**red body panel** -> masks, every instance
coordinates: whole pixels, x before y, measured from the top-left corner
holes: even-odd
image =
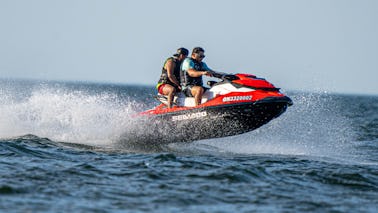
[[[236,74],[240,79],[232,81],[235,83],[246,86],[257,88],[275,88],[274,85],[264,79],[258,78],[255,77],[257,76],[246,74]]]

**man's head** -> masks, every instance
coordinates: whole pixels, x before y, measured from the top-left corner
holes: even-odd
[[[186,48],[180,47],[182,48],[177,49],[177,51],[173,56],[177,57],[179,60],[183,60],[184,59],[188,56],[189,52]]]
[[[201,60],[205,57],[204,52],[205,52],[203,48],[199,47],[195,47],[192,51],[192,55],[191,56],[194,60],[201,61],[203,61]]]

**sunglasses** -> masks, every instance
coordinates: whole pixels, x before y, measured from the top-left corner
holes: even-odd
[[[200,57],[198,58],[205,58],[205,55],[203,54],[196,54]]]

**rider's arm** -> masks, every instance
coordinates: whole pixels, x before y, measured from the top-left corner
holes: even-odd
[[[192,77],[199,77],[203,75],[209,75],[209,71],[208,73],[207,70],[199,70],[199,71],[194,69],[194,63],[190,60],[185,60],[183,63],[182,68],[183,70],[187,70],[188,75]],[[208,69],[207,65],[206,67],[205,65],[206,69]]]
[[[213,77],[213,74],[217,72],[208,67],[206,63],[205,62],[201,62],[203,63],[203,67],[206,73],[205,74],[206,76],[210,76]]]
[[[173,73],[174,72],[175,64],[174,64],[172,59],[170,60],[168,60],[165,66],[165,68],[166,68],[169,80],[179,87],[180,87],[180,85],[177,80]]]
[[[205,75],[209,72],[205,71],[197,71],[194,69],[188,69],[187,71],[189,75],[189,76],[194,77],[199,77],[203,75]]]

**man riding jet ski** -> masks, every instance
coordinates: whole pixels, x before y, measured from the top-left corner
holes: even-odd
[[[184,59],[188,56],[189,51],[185,48],[181,47],[177,51],[173,56],[165,60],[160,77],[160,78],[156,87],[156,88],[160,94],[167,96],[168,102],[167,106],[170,108],[172,107],[173,96],[179,91],[181,90],[181,86],[179,82],[180,78],[181,64]]]
[[[201,99],[204,92],[203,81],[202,77],[203,75],[207,76],[211,76],[214,71],[209,68],[206,63],[202,61],[205,57],[204,53],[204,49],[200,47],[195,47],[192,52],[191,58],[186,58],[183,62],[181,68],[181,75],[180,75],[182,90],[186,96],[195,98],[195,105],[197,106],[201,103]]]

